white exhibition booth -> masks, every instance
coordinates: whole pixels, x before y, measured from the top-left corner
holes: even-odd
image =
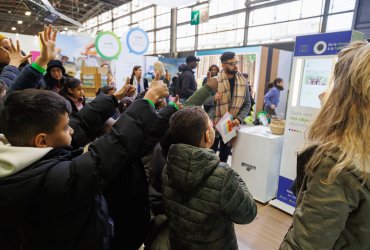
[[[288,213],[293,214],[296,202],[296,198],[291,191],[291,187],[296,176],[297,150],[304,148],[305,134],[307,130],[317,114],[321,106],[318,96],[329,88],[330,79],[339,51],[345,46],[352,41],[365,39],[362,33],[355,31],[345,31],[332,33],[303,36],[297,37],[296,40],[292,72],[291,76],[289,94],[287,115],[281,159],[279,181],[276,199],[270,202],[270,204]]]
[[[274,206],[288,213],[293,214],[295,207],[296,198],[290,189],[296,176],[297,150],[304,148],[305,134],[319,110],[321,105],[318,96],[328,89],[333,68],[337,59],[337,55],[342,48],[352,41],[364,39],[364,35],[356,31],[347,31],[323,34],[303,36],[297,37],[296,41],[292,71],[290,79],[288,104],[285,129],[283,136],[271,134],[269,127],[258,126],[254,127],[244,127],[239,130],[238,138],[233,149],[232,168],[236,170],[245,182],[248,188],[255,199],[264,203],[269,201]]]

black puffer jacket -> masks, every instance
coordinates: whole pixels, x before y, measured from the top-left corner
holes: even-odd
[[[120,169],[117,175],[107,186],[104,190],[104,196],[106,197],[110,213],[115,222],[115,236],[112,242],[111,249],[124,250],[138,249],[144,241],[149,226],[150,218],[150,213],[148,199],[148,184],[145,173],[144,167],[140,159],[150,151],[159,140],[167,129],[169,120],[172,114],[178,110],[169,105],[157,113],[155,118],[142,125],[151,129],[148,131],[156,132],[156,137],[150,137],[148,136],[144,138],[134,137],[132,141],[128,141],[129,145],[130,150],[131,161],[127,162],[124,168]],[[136,110],[137,114],[129,112],[130,108],[124,113],[124,117],[128,113],[133,117],[140,116],[141,110]],[[139,142],[142,144],[142,148],[135,148],[130,146],[131,145]],[[142,100],[136,100],[132,105],[144,101]]]
[[[162,175],[162,187],[165,211],[169,221],[169,233],[171,249],[182,250],[190,250],[194,249],[205,250],[229,250],[238,248],[233,223],[244,224],[250,223],[255,217],[257,212],[256,204],[244,183],[238,174],[225,164],[220,165],[218,156],[215,155],[212,150],[199,148],[184,144],[176,144],[171,146],[168,156],[168,165],[166,166]]]
[[[107,183],[114,178],[120,170],[128,166],[136,157],[141,158],[157,139],[162,132],[160,128],[150,126],[158,118],[155,110],[144,100],[138,100],[118,120],[110,133],[99,138],[91,144],[87,153],[83,154],[81,150],[74,150],[70,147],[54,149],[47,154],[41,159],[15,174],[0,179],[0,232],[21,232],[22,250],[79,249],[99,250],[104,248],[104,236],[109,234],[106,221],[102,216],[101,207],[104,202],[100,193]],[[92,138],[95,131],[114,111],[117,104],[115,98],[101,95],[75,115],[71,117],[70,125],[75,131],[73,142],[74,146],[82,145]]]

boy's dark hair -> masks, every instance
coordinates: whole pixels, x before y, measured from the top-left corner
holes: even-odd
[[[118,108],[121,113],[125,112],[125,111],[134,101],[135,100],[131,97],[124,97],[119,103]]]
[[[64,96],[68,96],[72,94],[67,90],[69,89],[73,89],[78,87],[82,83],[79,79],[71,77],[69,77],[65,79],[65,82],[64,87],[60,92],[60,94]]]
[[[235,57],[235,53],[233,52],[225,52],[221,55],[220,59],[222,63],[227,62],[227,60],[230,60],[234,58]]]
[[[99,93],[109,94],[109,91],[114,90],[115,92],[116,88],[115,87],[110,85],[105,85],[107,86],[104,86],[98,89],[97,93],[95,94],[97,95],[101,94]]]
[[[12,92],[5,100],[1,115],[0,127],[2,132],[10,143],[14,146],[29,146],[31,139],[39,133],[52,133],[60,120],[61,116],[66,113],[70,114],[71,110],[71,107],[67,100],[58,94],[51,91],[32,89],[26,89],[24,90]]]
[[[181,143],[190,145],[195,146],[199,146],[202,138],[204,134],[208,127],[208,115],[201,107],[195,106],[193,107],[188,107],[178,111],[171,117],[170,122],[170,132],[173,138],[176,143]]]

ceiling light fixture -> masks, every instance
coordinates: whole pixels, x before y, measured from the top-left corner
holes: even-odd
[[[30,11],[26,11],[25,14],[26,16],[30,16],[31,14],[31,12]]]
[[[15,31],[16,29],[16,27],[12,27],[11,30]]]
[[[17,22],[18,24],[22,24],[24,22],[22,20],[18,20]]]

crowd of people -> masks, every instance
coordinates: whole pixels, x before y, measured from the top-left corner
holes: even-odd
[[[120,90],[116,90],[113,83],[101,89],[94,100],[86,104],[81,81],[66,74],[61,62],[55,59],[56,30],[49,26],[39,33],[41,53],[34,62],[28,63],[29,56],[22,52],[19,44],[0,36],[0,131],[2,135],[0,146],[0,249],[114,249],[137,249],[144,244],[146,249],[238,249],[234,225],[251,223],[257,215],[256,204],[241,176],[226,164],[234,140],[225,145],[214,126],[227,111],[232,115],[232,126],[239,127],[250,111],[251,101],[247,79],[238,69],[238,62],[234,52],[224,52],[220,58],[221,66],[211,65],[202,86],[198,89],[193,70],[197,67],[198,58],[189,55],[176,80],[172,78],[160,62],[155,65],[155,78],[149,83],[142,75],[142,66],[135,66],[131,76]],[[370,46],[365,42],[357,42],[342,50],[335,67],[333,87],[326,96],[319,114],[309,131],[308,145],[298,158],[299,173],[296,182],[297,206],[292,225],[281,244],[280,249],[366,249],[369,245],[370,224],[366,219],[370,210],[369,182],[368,178],[370,150],[367,144],[369,137],[370,81]],[[272,114],[279,103],[279,92],[284,86],[282,79],[276,79],[265,96],[265,109]]]

